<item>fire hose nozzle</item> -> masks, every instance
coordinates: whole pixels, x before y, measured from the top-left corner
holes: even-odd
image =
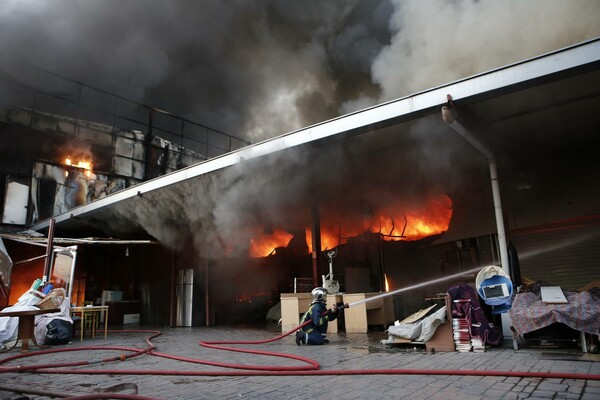
[[[349,308],[349,304],[348,303],[338,302],[337,304],[336,302],[336,307],[339,308]]]

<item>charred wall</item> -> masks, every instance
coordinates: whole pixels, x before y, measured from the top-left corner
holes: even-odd
[[[75,207],[116,192],[144,180],[160,176],[205,159],[201,155],[156,136],[144,134],[140,131],[127,131],[101,124],[48,113],[0,108],[0,131],[2,138],[0,145],[0,175],[3,185],[0,199],[5,200],[7,195],[5,187],[8,182],[20,180],[30,189],[29,200],[17,200],[25,203],[16,207],[28,207],[26,222],[4,222],[19,224],[31,224],[65,212]]]

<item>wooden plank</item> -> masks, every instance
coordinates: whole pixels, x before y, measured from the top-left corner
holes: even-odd
[[[455,352],[455,347],[453,337],[452,327],[450,323],[441,323],[436,329],[432,337],[425,343],[427,352],[435,351],[438,352]]]

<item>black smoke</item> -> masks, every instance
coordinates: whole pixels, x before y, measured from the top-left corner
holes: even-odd
[[[387,24],[393,6],[387,1],[358,0],[341,2],[311,1],[250,1],[246,0],[202,1],[119,0],[91,1],[54,0],[47,1],[3,2],[0,6],[0,47],[11,56],[67,77],[194,120],[232,134],[258,140],[336,116],[342,102],[366,95],[377,98],[380,88],[370,77],[370,67],[377,54],[391,40]]]
[[[600,2],[593,0],[566,1],[558,0],[505,1],[481,0],[426,0],[422,1],[372,0],[325,1],[321,0],[198,0],[104,0],[100,1],[66,0],[8,0],[0,2],[0,46],[3,56],[10,56],[70,78],[179,115],[231,134],[255,141],[275,136],[353,111],[583,41],[600,35]]]

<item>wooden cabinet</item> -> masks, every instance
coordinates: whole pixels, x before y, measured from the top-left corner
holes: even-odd
[[[281,303],[281,320],[282,332],[287,332],[297,327],[300,323],[300,318],[309,308],[312,301],[312,297],[310,293],[281,293],[280,297]],[[341,294],[332,294],[327,296],[327,308],[331,308],[337,303],[342,301],[343,297]],[[338,332],[340,319],[336,319],[328,324],[327,333],[334,333]]]
[[[141,309],[139,301],[109,301],[104,304],[109,307],[108,320],[108,325],[124,325],[124,316],[127,314],[139,314]]]
[[[311,293],[281,293],[280,297],[281,301],[281,320],[282,332],[287,332],[295,328],[299,325],[300,315],[307,311],[312,299]]]
[[[345,327],[346,333],[367,333],[369,325],[377,325],[383,326],[385,330],[394,320],[394,311],[393,300],[391,296],[386,296],[374,299],[354,305],[344,311]],[[343,294],[343,302],[350,304],[369,299],[384,294],[382,293],[356,293],[352,294]]]

